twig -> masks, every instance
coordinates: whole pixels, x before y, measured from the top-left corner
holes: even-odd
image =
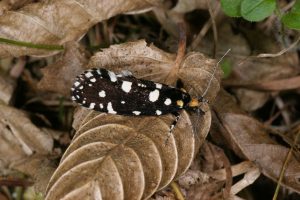
[[[180,200],[185,200],[183,195],[180,189],[175,181],[172,181],[171,183],[171,187],[175,194],[177,199]]]
[[[211,17],[211,19],[206,22],[194,40],[191,45],[191,50],[195,50],[199,45],[201,43],[202,39],[206,34],[212,25],[213,24],[212,19],[213,19],[215,18]],[[220,4],[218,4],[218,5],[215,9],[215,11],[212,16],[215,16],[217,12],[218,13],[220,9]]]
[[[33,183],[33,182],[28,180],[17,178],[8,178],[0,177],[0,186],[17,186],[28,187],[34,184]]]
[[[265,53],[257,55],[258,58],[265,58],[270,57],[274,58],[272,57],[277,57],[282,55],[296,46],[300,40],[300,37],[298,37],[298,39],[287,48],[283,49],[277,53],[273,54],[263,54]]]
[[[166,78],[166,83],[168,84],[172,84],[173,80],[175,80],[175,77],[179,70],[180,66],[181,63],[185,55],[186,45],[186,31],[185,26],[183,22],[179,22],[178,24],[179,32],[179,40],[177,54],[176,59],[174,63],[174,66],[170,71]]]
[[[276,200],[279,192],[280,186],[282,182],[283,176],[284,178],[284,173],[287,168],[288,163],[291,158],[294,146],[295,146],[298,140],[298,138],[300,134],[300,130],[298,129],[296,136],[294,140],[294,142],[292,146],[290,148],[284,163],[281,170],[278,182],[277,183],[277,184],[272,200]]]
[[[213,51],[213,56],[211,57],[215,58],[217,53],[218,37],[216,25],[215,18],[214,14],[211,7],[210,2],[211,1],[207,0],[206,1],[208,8],[208,10],[210,15],[212,26],[214,40]]]

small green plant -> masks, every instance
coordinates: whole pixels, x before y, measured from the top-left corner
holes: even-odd
[[[295,29],[300,29],[300,0],[297,0],[290,12],[286,13],[281,19],[284,25],[285,24],[288,28]]]
[[[224,80],[226,78],[228,78],[232,71],[232,67],[233,67],[229,60],[224,60],[221,64],[221,68],[223,72],[223,76]]]
[[[228,16],[235,17],[241,17],[245,19],[246,20],[255,22],[264,20],[266,18],[273,14],[276,8],[276,0],[221,0],[221,5],[223,10]],[[296,0],[291,10],[281,16],[281,20],[284,25],[289,28],[294,29],[300,29],[300,0]]]

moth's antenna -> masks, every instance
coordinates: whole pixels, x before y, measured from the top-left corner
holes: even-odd
[[[223,59],[231,50],[232,49],[228,49],[227,51],[220,59],[216,64],[213,71],[212,75],[208,83],[208,85],[203,93],[201,97],[202,101],[205,100],[203,101],[208,101],[204,99],[204,97],[207,93],[212,81],[214,77],[214,75],[219,64]]]

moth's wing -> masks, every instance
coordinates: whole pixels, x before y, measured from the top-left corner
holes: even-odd
[[[104,69],[92,69],[86,71],[80,75],[76,77],[76,79],[71,90],[72,100],[85,107],[99,111],[103,112],[107,112],[111,111],[111,113],[118,114],[110,109],[110,105],[116,101],[116,96],[118,92],[116,86],[118,79],[114,73]]]
[[[181,91],[175,88],[170,87],[166,85],[145,80],[137,79],[134,77],[121,77],[118,81],[122,82],[127,81],[132,83],[130,92],[126,93],[122,89],[122,84],[118,85],[120,93],[118,94],[121,101],[116,102],[114,106],[115,106],[118,111],[118,113],[122,113],[124,115],[132,115],[132,113],[140,115],[160,115],[172,113],[178,111],[179,109],[176,103],[176,100],[181,98]]]
[[[132,76],[127,76],[117,75],[105,69],[93,69],[85,72],[76,78],[72,90],[72,99],[81,105],[88,108],[107,113],[125,115],[162,115],[178,111],[179,109],[176,103],[178,99],[182,98],[181,91],[163,84],[157,83],[150,81],[138,79]]]

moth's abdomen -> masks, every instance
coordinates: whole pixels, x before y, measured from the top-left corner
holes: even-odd
[[[128,74],[116,74],[105,69],[91,69],[78,76],[75,81],[71,90],[72,96],[72,100],[85,107],[102,112],[105,112],[113,114],[126,115],[162,115],[176,112],[186,107],[190,101],[190,95],[178,89],[162,84],[136,78]]]

